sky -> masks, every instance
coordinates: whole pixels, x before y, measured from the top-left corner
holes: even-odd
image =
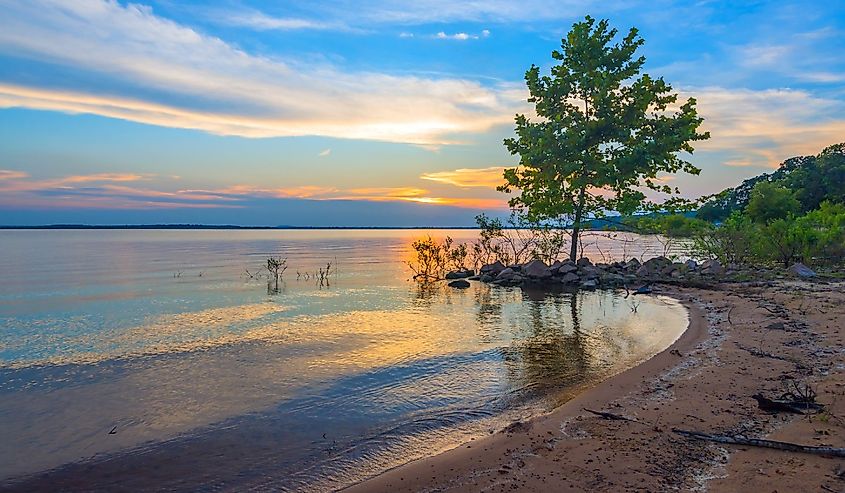
[[[682,97],[695,97],[712,139],[698,144],[689,160],[703,170],[699,177],[680,175],[669,178],[688,198],[713,193],[775,167],[787,157],[818,153],[824,146],[845,141],[845,2],[816,1],[677,2],[668,0],[454,1],[206,1],[0,0],[0,225],[182,223],[317,226],[467,226],[479,212],[502,213],[508,196],[495,191],[503,169],[519,162],[501,143],[513,133],[515,113],[530,113],[523,73],[534,63],[546,72],[565,32],[586,15],[606,19],[622,32],[636,26],[644,39],[645,73],[664,77]]]

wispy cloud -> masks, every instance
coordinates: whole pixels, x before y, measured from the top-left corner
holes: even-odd
[[[219,24],[248,28],[259,31],[278,30],[286,31],[291,30],[344,30],[348,29],[344,24],[317,21],[304,18],[290,17],[279,17],[268,15],[261,11],[253,9],[235,10],[222,10],[214,9],[206,12],[208,19]]]
[[[486,131],[493,126],[511,122],[511,115],[525,103],[514,99],[511,85],[486,86],[476,81],[442,78],[436,79],[365,72],[346,72],[327,66],[301,65],[249,54],[215,38],[155,15],[150,8],[133,4],[124,6],[112,1],[75,3],[46,0],[29,2],[7,1],[4,27],[0,32],[0,52],[97,75],[100,81],[112,88],[106,92],[62,84],[52,77],[25,86],[7,82],[0,87],[0,107],[22,107],[78,113],[89,113],[158,125],[201,130],[217,134],[256,137],[310,135],[379,140],[434,146],[456,142],[452,135]]]
[[[698,145],[701,150],[718,150],[733,153],[734,158],[727,160],[735,165],[775,167],[786,158],[797,155],[815,154],[828,145],[842,141],[845,134],[845,102],[823,98],[799,90],[777,89],[758,91],[744,89],[701,88],[685,90],[685,95],[698,98],[699,113],[705,118],[704,127],[711,132],[713,138]]]
[[[173,178],[159,181],[155,175],[102,173],[85,175],[73,175],[48,179],[37,179],[24,172],[15,170],[0,170],[0,206],[19,208],[23,207],[49,209],[73,207],[98,209],[195,208],[230,208],[247,207],[250,202],[256,199],[299,199],[321,201],[411,202],[425,204],[475,208],[483,207],[504,208],[504,198],[498,199],[446,196],[434,194],[428,189],[413,187],[374,187],[342,188],[327,186],[311,186],[265,187],[242,184],[219,188],[199,189],[195,188],[167,189],[173,186]]]
[[[475,39],[479,39],[478,35],[471,35],[464,32],[460,32],[452,34],[448,34],[443,31],[439,31],[434,37],[438,39],[464,40]]]
[[[331,153],[331,149],[325,149],[318,154],[319,157],[326,157],[330,155]]]
[[[489,167],[485,168],[464,168],[448,171],[425,173],[420,176],[421,179],[444,183],[464,188],[467,187],[480,187],[490,189],[494,189],[498,186],[504,183],[503,175],[505,167]]]

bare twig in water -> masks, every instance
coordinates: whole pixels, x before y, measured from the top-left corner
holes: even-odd
[[[845,448],[841,448],[818,446],[809,446],[792,443],[762,439],[750,438],[739,436],[717,435],[673,428],[672,431],[677,434],[694,439],[719,443],[775,449],[786,451],[826,456],[845,457]]]

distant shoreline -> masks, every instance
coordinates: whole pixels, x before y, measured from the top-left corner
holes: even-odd
[[[226,225],[178,224],[113,225],[56,224],[52,225],[8,226],[0,225],[0,230],[410,230],[423,229],[440,230],[444,229],[457,230],[473,230],[480,229],[476,226],[283,226],[248,226]]]

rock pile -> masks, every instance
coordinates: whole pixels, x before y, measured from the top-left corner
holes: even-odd
[[[584,289],[613,288],[658,281],[673,280],[681,281],[685,280],[702,282],[709,278],[720,276],[725,272],[725,268],[716,260],[707,260],[700,265],[692,259],[680,264],[662,256],[649,259],[644,262],[634,259],[625,262],[601,263],[593,264],[588,258],[584,257],[575,262],[569,260],[557,261],[549,265],[540,260],[535,259],[523,264],[505,265],[499,261],[482,266],[477,276],[471,271],[458,271],[448,273],[447,279],[476,280],[498,286],[553,285]]]

